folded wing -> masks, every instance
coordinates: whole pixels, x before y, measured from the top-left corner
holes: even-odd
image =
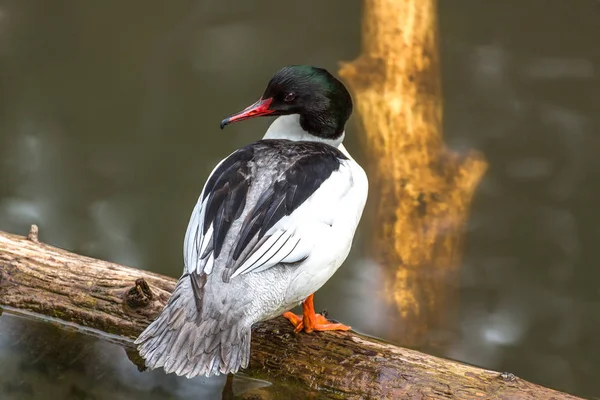
[[[233,153],[216,167],[208,180],[191,217],[184,244],[185,273],[190,274],[193,282],[206,282],[206,275],[220,272],[224,283],[243,274],[262,271],[281,263],[296,263],[308,257],[312,243],[310,237],[303,237],[298,231],[299,226],[306,223],[307,214],[295,212],[304,204],[317,209],[319,204],[310,204],[311,198],[327,179],[333,179],[336,183],[327,185],[328,197],[342,196],[352,184],[351,177],[342,174],[345,155],[337,149],[326,144],[311,142],[293,142],[285,140],[263,140],[247,146]],[[202,297],[202,284],[193,285],[197,296]],[[320,214],[314,211],[308,217]]]

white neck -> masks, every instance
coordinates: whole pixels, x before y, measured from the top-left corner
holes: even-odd
[[[280,116],[270,125],[263,138],[264,139],[285,139],[295,141],[309,141],[326,143],[332,146],[340,148],[341,145],[345,136],[345,131],[339,138],[333,139],[326,139],[315,136],[304,130],[300,124],[299,120],[300,116],[297,114],[293,115]]]

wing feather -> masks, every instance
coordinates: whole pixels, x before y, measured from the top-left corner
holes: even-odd
[[[281,248],[283,242],[289,239],[291,235],[285,231],[279,231],[267,237],[267,239],[260,247],[256,248],[252,255],[245,260],[235,271],[231,276],[231,278],[250,270],[256,265],[262,265],[261,260],[266,257],[269,257],[269,254],[276,252]]]
[[[322,143],[310,142],[293,142],[285,140],[263,140],[247,146],[233,153],[219,164],[210,175],[190,219],[184,245],[184,256],[187,271],[195,282],[193,286],[197,296],[202,296],[202,287],[207,275],[218,271],[225,282],[244,274],[263,271],[281,263],[293,263],[306,259],[310,250],[310,238],[298,236],[297,228],[306,221],[292,218],[294,213],[340,166],[346,156],[337,149]]]

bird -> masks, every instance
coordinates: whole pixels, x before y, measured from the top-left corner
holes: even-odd
[[[234,373],[249,366],[251,330],[253,324],[282,315],[294,325],[296,332],[350,330],[349,326],[331,322],[314,311],[314,293],[328,281],[348,256],[367,199],[368,181],[365,171],[350,155],[342,143],[345,137],[345,126],[353,110],[352,96],[343,84],[325,69],[306,65],[290,65],[282,68],[272,77],[260,99],[248,107],[222,120],[221,127],[256,117],[276,117],[261,139],[238,149],[218,163],[209,176],[192,212],[184,240],[184,271],[165,307],[152,323],[137,338],[135,343],[148,369],[163,368],[165,372],[189,378]],[[298,316],[289,310],[302,303],[303,316]]]

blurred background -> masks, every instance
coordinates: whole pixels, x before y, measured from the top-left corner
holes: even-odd
[[[270,122],[267,118],[219,130],[219,120],[257,100],[274,71],[287,64],[314,64],[336,72],[340,61],[350,61],[360,53],[360,0],[280,2],[275,7],[271,1],[145,1],[0,0],[0,230],[25,234],[32,223],[40,225],[40,240],[83,254],[178,277],[182,270],[182,242],[188,219],[205,180],[215,164],[234,149],[259,138]],[[445,141],[456,152],[475,148],[483,153],[491,165],[476,193],[467,230],[461,275],[459,322],[443,346],[423,345],[420,350],[493,370],[506,371],[533,382],[583,396],[600,398],[600,235],[600,137],[597,132],[600,119],[600,3],[593,0],[541,0],[489,2],[478,0],[439,1]],[[212,388],[207,382],[139,372],[119,347],[77,334],[65,332],[4,314],[0,319],[0,371],[0,392],[12,399],[63,398],[74,399],[167,398],[203,398],[197,387]],[[316,296],[316,307],[363,333],[389,339],[391,318],[382,304],[381,267],[367,257],[367,223],[362,226],[348,261]],[[348,128],[347,147],[365,167],[369,165],[360,148],[360,131],[353,122]]]

